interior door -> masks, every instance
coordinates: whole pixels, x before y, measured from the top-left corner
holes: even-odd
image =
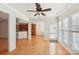
[[[36,24],[32,24],[32,36],[35,36],[36,34]]]

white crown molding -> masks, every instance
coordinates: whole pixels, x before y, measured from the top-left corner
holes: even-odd
[[[19,11],[9,5],[5,3],[2,3],[2,5],[6,6],[8,8],[12,11],[14,12],[16,17],[19,16],[22,20],[29,21],[29,18],[25,15]],[[17,14],[17,15],[16,16],[16,14]]]

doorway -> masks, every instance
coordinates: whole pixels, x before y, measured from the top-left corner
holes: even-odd
[[[31,24],[32,28],[32,36],[36,36],[36,24],[31,23],[33,24]]]
[[[32,36],[44,36],[45,31],[44,33],[45,30],[45,26],[43,21],[34,21],[31,26],[32,26],[32,30],[31,28],[32,32]]]
[[[6,54],[8,51],[8,19],[9,15],[7,13],[0,11],[0,54],[3,55],[1,54]]]

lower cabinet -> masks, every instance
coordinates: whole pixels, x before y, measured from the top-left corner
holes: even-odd
[[[19,32],[18,33],[18,39],[27,39],[27,31],[21,31]]]

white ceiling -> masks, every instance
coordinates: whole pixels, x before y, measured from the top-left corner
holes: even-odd
[[[33,15],[36,13],[32,12],[27,12],[27,10],[35,10],[35,4],[33,3],[9,3],[7,4],[21,12],[27,16],[31,19],[38,19],[39,16],[35,16]],[[48,17],[52,17],[52,16],[57,14],[58,13],[62,13],[60,11],[64,10],[66,7],[69,7],[67,6],[71,4],[65,3],[40,3],[41,5],[41,7],[45,8],[43,9],[48,8],[52,8],[52,11],[46,12],[45,11],[46,16],[40,16],[42,18]]]

